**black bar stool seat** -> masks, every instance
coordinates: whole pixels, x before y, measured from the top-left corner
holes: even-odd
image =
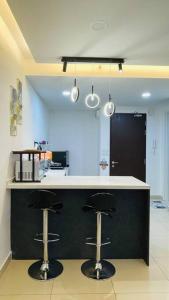
[[[107,245],[111,243],[110,239],[107,237],[104,242],[102,239],[102,216],[107,216],[112,218],[113,214],[114,211],[115,213],[115,209],[114,205],[115,205],[114,197],[111,193],[107,193],[103,192],[101,193],[97,193],[90,196],[85,205],[82,209],[86,212],[91,212],[96,214],[97,218],[97,227],[96,238],[90,238],[90,237],[85,240],[87,240],[86,244],[94,246],[96,246],[96,255],[95,259],[89,260],[83,263],[81,267],[81,270],[84,275],[90,278],[97,279],[97,280],[110,278],[111,277],[115,274],[115,267],[109,262],[101,258],[101,247]],[[96,242],[93,241],[96,240]]]
[[[56,277],[60,275],[63,271],[63,267],[61,263],[53,259],[49,259],[48,250],[48,243],[52,242],[56,242],[60,240],[59,234],[53,233],[48,233],[48,215],[49,211],[58,214],[63,206],[61,202],[57,200],[57,197],[55,193],[47,190],[36,190],[31,193],[30,198],[29,204],[29,208],[38,209],[43,211],[43,233],[37,233],[34,240],[39,242],[43,242],[43,259],[36,262],[31,265],[28,270],[28,274],[33,278],[39,280],[48,280]]]

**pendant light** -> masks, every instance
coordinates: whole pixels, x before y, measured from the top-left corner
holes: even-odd
[[[75,77],[74,84],[74,85],[71,91],[71,93],[70,97],[72,102],[75,103],[76,103],[79,97],[79,89],[76,84],[76,79]]]
[[[106,117],[110,117],[114,114],[115,110],[115,106],[113,102],[111,100],[111,96],[109,93],[109,100],[104,106],[103,110],[104,114]]]
[[[86,96],[85,101],[86,106],[90,108],[94,108],[98,107],[100,103],[100,99],[98,95],[95,93],[94,92],[94,87],[92,84],[92,92]]]

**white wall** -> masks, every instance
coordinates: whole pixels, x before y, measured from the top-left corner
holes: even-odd
[[[161,138],[159,123],[161,122],[160,117],[157,110],[153,108],[149,109],[147,117],[147,182],[150,184],[151,188],[151,195],[160,196],[162,196],[162,193],[159,173],[160,175],[160,163],[161,141],[160,143]]]
[[[24,147],[30,147],[30,142],[32,145],[32,141],[36,140],[37,141],[48,140],[48,110],[46,106],[41,99],[36,93],[34,89],[32,87],[27,79],[24,80],[24,85],[25,87],[23,91],[24,104],[23,115],[23,119],[24,121],[22,131],[23,136],[22,136]],[[27,133],[25,136],[25,132]]]
[[[99,175],[102,176],[109,176],[110,166],[109,168],[110,148],[110,119],[105,117],[103,113],[104,112],[100,112],[100,139],[99,154],[99,158],[100,162],[103,161],[107,162],[108,166],[104,169],[103,170],[101,166],[99,168]]]
[[[167,133],[168,135],[167,128],[167,113],[169,113],[169,101],[167,101],[149,108],[149,126],[152,128],[151,132],[151,136],[149,136],[149,150],[151,155],[149,155],[151,164],[151,169],[148,170],[152,173],[148,175],[152,180],[151,184],[153,188],[151,192],[155,195],[159,195],[163,197],[163,199],[169,201],[167,192],[168,190],[168,182],[169,182],[167,166],[169,149],[167,149]],[[152,148],[153,144],[153,141],[156,141],[156,148],[154,152]]]
[[[0,101],[0,147],[1,151],[0,160],[0,170],[1,174],[0,179],[0,270],[10,251],[10,192],[6,190],[6,186],[7,180],[13,176],[13,172],[11,165],[10,154],[12,150],[21,149],[33,146],[34,139],[47,139],[47,113],[41,100],[24,77],[22,69],[22,58],[18,48],[0,16],[0,92],[1,96]],[[10,85],[16,86],[16,79],[19,78],[23,83],[23,125],[18,126],[18,134],[15,138],[10,136],[9,125],[9,112],[10,90]]]
[[[99,143],[99,119],[94,112],[88,111],[56,111],[50,113],[49,124],[49,146],[51,150],[61,151],[62,150],[68,150],[70,159],[70,171],[69,175],[98,175]]]

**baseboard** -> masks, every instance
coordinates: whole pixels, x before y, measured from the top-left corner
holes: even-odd
[[[163,201],[163,197],[160,195],[151,195],[150,198],[152,200],[159,200]]]
[[[7,267],[12,258],[12,255],[11,250],[8,255],[1,266],[0,267],[0,276],[1,276]]]

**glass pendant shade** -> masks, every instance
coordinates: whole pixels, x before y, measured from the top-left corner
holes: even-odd
[[[85,103],[87,107],[91,108],[95,108],[100,104],[100,100],[99,96],[95,93],[94,94],[94,89],[92,85],[92,93],[88,94],[85,99]]]
[[[73,103],[77,102],[77,101],[79,97],[79,89],[76,85],[76,78],[74,82],[74,87],[72,88],[70,97],[72,102],[75,102]]]
[[[109,94],[109,102],[107,102],[104,106],[104,110],[103,108],[104,114],[106,117],[110,117],[114,114],[115,110],[115,106],[113,102],[111,101],[111,97]]]

